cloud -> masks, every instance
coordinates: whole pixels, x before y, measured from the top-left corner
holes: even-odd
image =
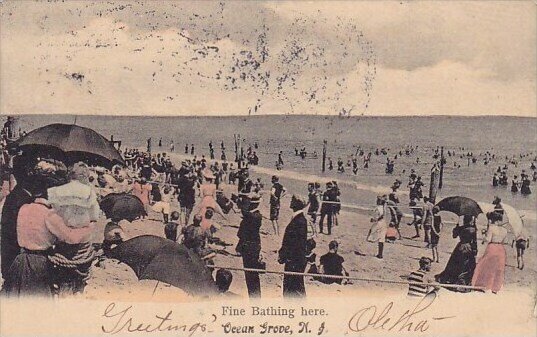
[[[527,81],[521,79],[508,82],[490,78],[489,73],[482,70],[477,70],[461,62],[444,61],[429,67],[423,67],[413,71],[386,68],[379,70],[376,86],[371,103],[371,111],[377,115],[455,115],[516,115],[537,117],[536,113],[537,109],[535,97],[535,84],[529,91]]]
[[[69,1],[48,3],[9,2],[2,5],[1,48],[0,110],[4,113],[174,114],[245,114],[249,111],[260,113],[337,113],[344,109],[360,114],[499,114],[536,115],[535,60],[535,7],[526,3],[413,2],[409,3],[383,2],[152,2],[107,2]],[[73,79],[73,74],[83,74],[83,80]]]

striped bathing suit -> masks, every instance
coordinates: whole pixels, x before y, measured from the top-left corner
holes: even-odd
[[[421,284],[409,284],[408,296],[419,297],[425,297],[428,292],[428,286],[424,284],[425,282],[424,278],[426,273],[425,271],[420,270],[412,272],[409,276],[408,281],[410,282],[423,283]]]

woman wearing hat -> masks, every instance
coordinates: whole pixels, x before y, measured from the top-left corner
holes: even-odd
[[[503,245],[507,236],[507,230],[504,223],[501,223],[499,216],[494,212],[487,213],[487,218],[490,223],[486,236],[484,239],[488,244],[484,254],[478,261],[472,280],[472,286],[482,287],[495,293],[496,293],[502,288],[504,280],[506,259],[506,253]]]
[[[17,214],[16,233],[16,239],[21,249],[20,253],[16,256],[9,268],[4,284],[4,288],[8,296],[38,295],[48,297],[52,296],[53,274],[52,265],[47,257],[52,254],[54,247],[63,242],[73,245],[89,241],[94,228],[93,222],[82,228],[70,228],[59,214],[52,207],[48,200],[47,189],[55,185],[55,169],[50,169],[47,163],[39,162],[28,177],[35,200],[22,206]]]
[[[385,195],[379,195],[376,202],[377,206],[375,207],[374,214],[370,221],[374,223],[372,227],[370,228],[367,239],[370,242],[378,242],[378,252],[376,256],[377,258],[382,259],[383,257],[383,251],[385,239],[389,221],[389,217],[390,213],[386,206],[387,196]]]
[[[453,238],[459,237],[459,242],[454,249],[443,272],[435,276],[435,279],[440,283],[453,284],[468,285],[471,283],[476,264],[476,260],[475,258],[477,251],[475,247],[476,229],[473,216],[465,215],[464,217],[462,226],[456,226],[453,230]]]
[[[204,217],[208,208],[212,209],[219,214],[224,218],[226,218],[221,208],[216,201],[217,188],[214,182],[215,176],[210,169],[204,169],[202,172],[205,181],[202,185],[201,183],[199,191],[201,197],[201,201],[197,207],[197,211],[193,214],[199,214]]]

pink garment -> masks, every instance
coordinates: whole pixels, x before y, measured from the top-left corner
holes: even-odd
[[[211,208],[216,211],[219,207],[219,206],[214,198],[210,196],[205,196],[200,202],[199,207],[200,211],[197,213],[199,214],[203,216],[204,216],[207,208]]]
[[[489,243],[483,256],[479,260],[475,269],[472,281],[472,286],[483,287],[497,293],[502,288],[504,281],[506,258],[506,253],[503,244],[499,243]]]
[[[152,189],[152,185],[148,184],[143,184],[143,185],[138,182],[135,182],[133,188],[132,194],[134,195],[140,199],[144,205],[149,205],[150,201],[149,196],[150,192]]]
[[[34,203],[23,205],[19,212],[17,220],[17,238],[19,246],[31,250],[45,250],[50,248],[58,241],[64,242],[70,244],[77,244],[89,241],[94,228],[94,224],[78,229],[69,228],[61,217],[50,207],[45,199],[38,198]]]
[[[205,197],[210,196],[214,198],[212,199],[216,198],[216,185],[211,183],[205,183],[200,186],[200,193],[202,198]]]

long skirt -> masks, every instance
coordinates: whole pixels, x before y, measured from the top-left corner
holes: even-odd
[[[379,220],[379,221],[373,223],[373,224],[368,233],[367,240],[369,242],[385,242],[386,235],[388,227],[387,223],[383,220]]]
[[[455,248],[443,272],[435,276],[437,282],[447,284],[470,285],[474,272],[476,264],[474,252],[471,243],[463,243],[459,242]],[[447,288],[448,290],[459,291],[465,291],[461,289]]]
[[[8,276],[5,281],[4,288],[7,296],[38,296],[51,297],[52,293],[51,289],[52,283],[50,277],[51,265],[46,255],[29,253],[20,253],[13,262],[10,268]]]
[[[483,287],[494,292],[498,291],[502,288],[504,281],[506,258],[506,254],[505,249],[501,243],[489,243],[483,256],[479,259],[472,280],[472,285],[475,286]]]

